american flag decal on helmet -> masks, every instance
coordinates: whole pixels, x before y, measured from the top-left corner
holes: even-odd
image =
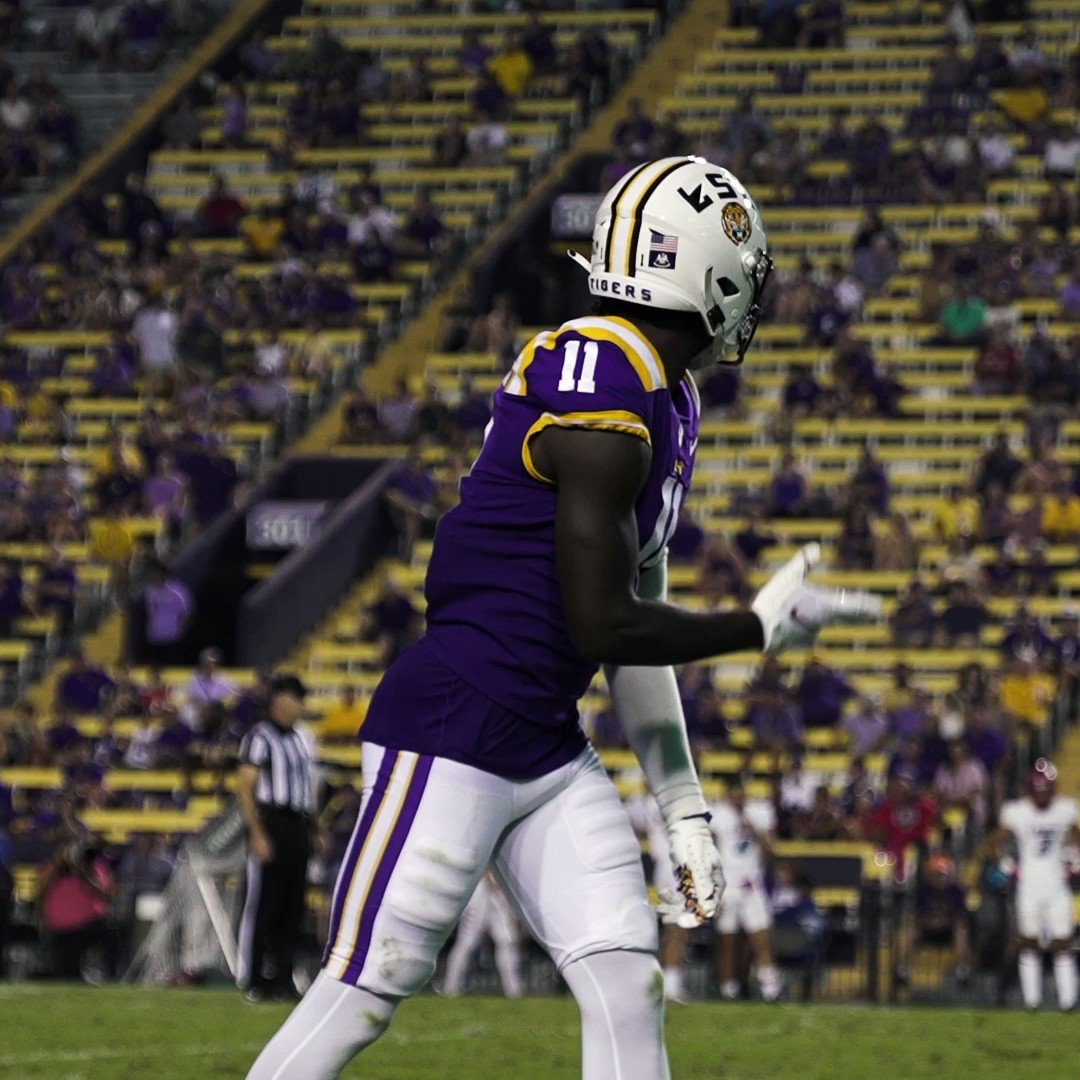
[[[662,233],[650,229],[650,241],[648,251],[648,264],[649,268],[666,269],[675,269],[678,244],[677,236]]]

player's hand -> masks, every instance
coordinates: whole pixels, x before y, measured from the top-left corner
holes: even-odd
[[[883,605],[880,597],[861,591],[823,588],[807,584],[805,580],[820,560],[820,544],[814,543],[805,546],[767,582],[754,599],[751,608],[762,623],[765,652],[777,652],[784,649],[810,646],[823,626],[844,623],[876,622],[883,616]]]
[[[715,917],[724,886],[724,880],[718,853],[707,818],[701,815],[677,820],[668,827],[670,850],[678,894],[662,896],[659,911],[664,922],[692,928],[710,921]]]
[[[273,845],[267,833],[262,828],[252,832],[250,839],[251,854],[260,863],[268,863],[273,861],[274,856]]]

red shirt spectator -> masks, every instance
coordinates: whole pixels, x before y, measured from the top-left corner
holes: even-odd
[[[864,835],[895,860],[897,878],[903,878],[903,860],[905,849],[911,845],[927,845],[930,831],[938,816],[937,804],[928,796],[916,794],[910,786],[898,777],[888,781],[885,798],[864,817],[862,828]]]

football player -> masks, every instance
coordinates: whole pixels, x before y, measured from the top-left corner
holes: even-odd
[[[521,970],[522,962],[519,928],[505,895],[488,871],[481,879],[460,920],[456,939],[447,958],[443,993],[447,996],[460,996],[464,991],[469,964],[486,937],[490,936],[494,947],[495,962],[504,994],[510,998],[521,998],[524,994]]]
[[[426,581],[427,633],[393,662],[373,695],[363,730],[364,799],[335,890],[324,966],[307,995],[251,1068],[252,1080],[329,1079],[387,1028],[396,1007],[430,980],[439,951],[489,864],[530,932],[551,956],[581,1008],[583,1073],[587,1080],[659,1080],[668,1076],[656,921],[648,902],[639,849],[622,803],[578,723],[577,702],[603,664],[615,708],[665,822],[680,898],[670,917],[693,926],[715,918],[723,880],[671,666],[740,651],[805,646],[829,622],[880,618],[876,597],[807,584],[820,550],[811,544],[780,569],[743,612],[690,612],[666,603],[666,548],[694,471],[700,404],[691,371],[719,362],[741,363],[754,336],[772,263],[761,213],[743,185],[727,170],[690,156],[642,163],[619,181],[599,206],[587,271],[595,312],[539,334],[524,347],[497,393],[483,448],[461,485],[461,502],[439,522]]]
[[[738,996],[739,984],[736,974],[736,942],[740,930],[747,935],[753,955],[754,971],[763,1000],[770,1002],[778,1000],[781,990],[781,978],[773,959],[771,935],[772,910],[765,882],[765,860],[771,853],[775,823],[775,814],[771,803],[764,800],[748,800],[742,780],[737,778],[730,783],[725,798],[712,808],[712,829],[718,848],[726,885],[716,916],[716,927],[720,940],[718,967],[721,996],[730,1001]]]
[[[1039,759],[1029,777],[1027,797],[1005,803],[1000,813],[998,841],[1011,836],[1016,844],[1017,859],[1016,919],[1019,942],[1018,965],[1023,1000],[1026,1008],[1036,1010],[1042,1003],[1043,973],[1041,950],[1047,940],[1054,957],[1054,975],[1059,1007],[1066,1011],[1076,1006],[1078,981],[1076,961],[1068,949],[1074,928],[1072,896],[1068,883],[1065,853],[1066,845],[1080,838],[1077,801],[1056,795],[1057,769],[1045,759]]]

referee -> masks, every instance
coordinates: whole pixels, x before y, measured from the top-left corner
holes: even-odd
[[[291,972],[304,914],[307,865],[311,850],[311,817],[314,806],[314,747],[309,735],[295,726],[304,711],[305,686],[295,675],[279,675],[271,682],[267,718],[257,723],[240,742],[237,799],[248,830],[249,845],[246,898],[239,931],[237,981],[250,1003],[269,997],[297,999]],[[274,961],[269,979],[264,969],[266,959]]]

